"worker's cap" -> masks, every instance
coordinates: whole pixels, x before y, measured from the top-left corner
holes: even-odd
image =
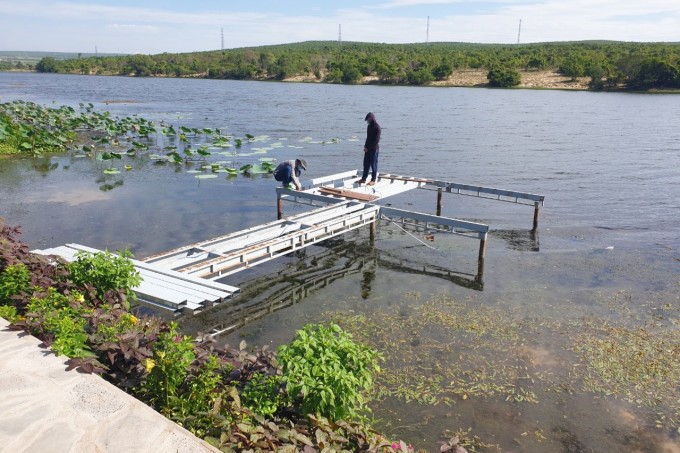
[[[297,159],[296,161],[299,166],[304,170],[308,169],[307,168],[307,164],[306,160],[302,159]]]

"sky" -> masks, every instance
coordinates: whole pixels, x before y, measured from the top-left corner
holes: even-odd
[[[457,42],[506,44],[590,40],[608,40],[642,42],[680,42],[680,0],[349,0],[335,1],[315,0],[255,0],[247,1],[217,0],[118,0],[114,1],[82,0],[0,0],[0,51],[39,51],[85,53],[177,53],[323,40],[387,43]]]

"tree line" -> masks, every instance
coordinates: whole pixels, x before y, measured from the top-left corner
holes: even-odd
[[[36,71],[42,72],[149,77],[190,77],[247,80],[282,80],[297,76],[311,77],[323,82],[348,84],[357,83],[370,76],[375,83],[398,85],[426,85],[434,81],[445,81],[457,70],[474,69],[488,71],[489,85],[505,87],[520,84],[520,71],[553,70],[571,78],[590,77],[590,89],[599,90],[612,89],[639,90],[680,88],[680,43],[645,43],[606,41],[593,41],[522,44],[428,43],[414,44],[388,44],[326,41],[312,41],[299,43],[186,53],[146,55],[142,54],[58,60],[52,57],[44,57],[36,66]]]

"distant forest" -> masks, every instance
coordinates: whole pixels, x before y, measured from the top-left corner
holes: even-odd
[[[316,41],[300,43],[176,54],[109,56],[94,56],[60,60],[49,56],[41,59],[34,68],[40,72],[149,77],[191,77],[248,80],[282,80],[299,77],[322,82],[347,84],[360,83],[368,76],[373,83],[396,85],[426,85],[434,81],[445,81],[457,70],[474,69],[488,71],[489,86],[511,87],[520,83],[520,71],[556,71],[570,78],[589,77],[592,90],[668,90],[680,89],[680,43],[649,43],[594,41],[521,44],[426,43],[416,44],[378,44],[353,42]]]

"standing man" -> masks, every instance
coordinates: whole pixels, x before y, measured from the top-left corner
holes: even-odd
[[[291,183],[294,185],[295,190],[301,190],[301,185],[298,179],[302,170],[307,170],[307,162],[303,159],[296,159],[282,162],[277,166],[273,173],[275,180],[282,182],[282,186],[288,189]]]
[[[356,182],[359,184],[365,183],[370,169],[371,172],[371,180],[367,185],[371,186],[375,184],[378,172],[378,165],[379,143],[381,135],[381,127],[377,122],[373,113],[369,112],[364,119],[368,123],[367,128],[367,135],[364,147],[363,172],[362,178]]]

